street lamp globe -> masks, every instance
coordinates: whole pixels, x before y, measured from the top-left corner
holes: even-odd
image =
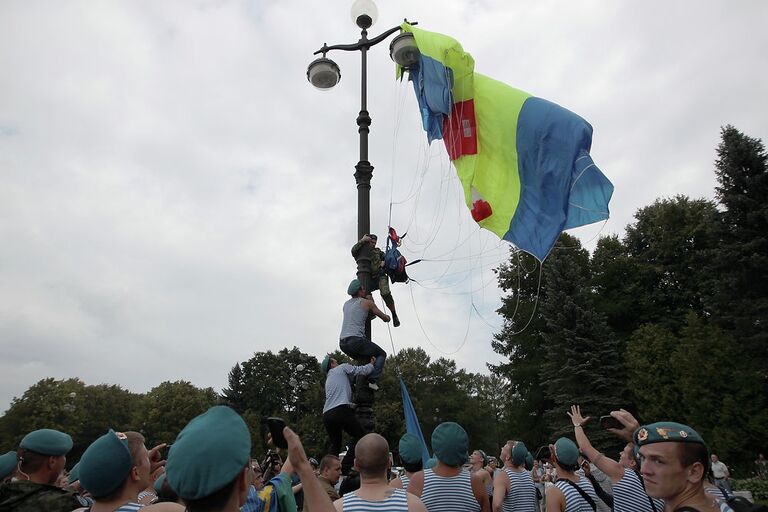
[[[372,0],[356,0],[353,4],[351,10],[351,16],[354,23],[362,29],[368,29],[376,22],[378,14],[377,8],[375,4]]]
[[[341,76],[339,67],[335,62],[325,57],[322,57],[315,60],[308,66],[307,73],[308,81],[315,87],[320,90],[327,90],[335,86],[340,80]]]
[[[390,48],[390,56],[394,62],[406,69],[418,63],[419,59],[420,53],[415,41],[413,34],[409,32],[402,32],[391,41]]]

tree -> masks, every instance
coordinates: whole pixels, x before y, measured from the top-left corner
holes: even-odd
[[[172,382],[166,381],[153,388],[143,397],[141,405],[136,417],[135,424],[145,437],[147,446],[153,446],[160,443],[171,443],[190,420],[199,415],[218,403],[219,397],[212,388],[198,388],[187,381],[178,381]]]
[[[718,184],[716,194],[722,209],[719,215],[720,223],[721,246],[715,257],[712,271],[717,274],[714,318],[718,325],[732,331],[737,342],[744,345],[749,354],[760,381],[765,385],[768,380],[768,335],[766,328],[768,321],[768,156],[761,140],[749,137],[730,125],[721,129],[721,142],[718,147],[715,168]]]
[[[545,391],[553,406],[544,415],[549,432],[555,437],[571,433],[572,427],[566,413],[571,404],[578,404],[591,415],[605,414],[623,405],[621,397],[626,388],[616,338],[607,326],[604,316],[594,310],[590,281],[589,254],[574,237],[563,233],[556,248],[550,255],[545,263],[539,312],[544,321],[541,334],[547,355],[541,370],[547,379]],[[616,440],[600,430],[591,439],[596,446],[613,446]]]
[[[670,411],[675,411],[680,403],[680,390],[677,380],[677,369],[673,367],[671,356],[675,350],[678,340],[668,328],[657,324],[645,324],[635,331],[627,344],[625,359],[629,386],[637,406],[640,421],[649,423],[669,419]]]
[[[704,199],[692,199],[679,195],[672,199],[660,199],[636,212],[634,224],[627,226],[624,242],[629,256],[634,264],[633,273],[627,276],[630,280],[622,288],[630,292],[635,302],[634,313],[641,323],[655,323],[669,327],[675,334],[683,326],[688,312],[692,311],[699,315],[709,315],[706,307],[713,292],[713,277],[707,268],[718,247],[717,227],[718,215],[714,203]]]
[[[237,363],[228,374],[228,381],[229,387],[223,389],[221,395],[224,402],[241,414],[246,411],[245,396],[245,387],[243,379],[243,372],[239,363]]]

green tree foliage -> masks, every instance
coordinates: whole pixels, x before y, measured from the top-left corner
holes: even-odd
[[[671,356],[677,345],[678,340],[668,328],[657,324],[645,324],[635,331],[627,344],[625,355],[628,381],[628,387],[632,390],[638,410],[642,413],[640,420],[651,421],[670,419],[669,413],[676,410],[680,399],[680,391],[677,381],[677,373],[672,364]]]
[[[77,461],[82,453],[93,440],[111,428],[129,430],[133,424],[133,417],[139,406],[140,396],[129,392],[118,386],[110,385],[87,386],[78,379],[57,380],[52,378],[46,378],[33,385],[19,398],[14,398],[9,409],[0,419],[0,447],[4,451],[16,449],[23,436],[32,431],[42,428],[52,428],[66,432],[72,436],[74,443],[73,449],[69,455],[70,461]]]
[[[150,390],[141,400],[141,404],[135,420],[135,425],[139,426],[139,431],[145,436],[147,445],[151,447],[160,443],[172,443],[178,434],[190,420],[218,403],[218,396],[212,388],[198,388],[186,381],[170,382],[166,381]]]
[[[554,437],[572,433],[572,426],[566,412],[571,404],[579,403],[584,411],[594,416],[605,414],[622,406],[621,396],[625,387],[617,340],[607,325],[604,316],[595,310],[592,299],[593,293],[590,284],[589,254],[575,237],[562,233],[558,244],[545,263],[542,284],[542,294],[539,304],[539,314],[546,320],[541,332],[542,339],[546,348],[546,358],[541,370],[547,378],[545,391],[553,406],[544,415],[549,432]],[[596,446],[612,446],[616,439],[599,430],[591,439]]]
[[[625,293],[630,292],[635,300],[634,315],[645,323],[656,323],[668,326],[676,333],[685,322],[687,312],[692,311],[700,315],[706,313],[707,298],[712,294],[712,277],[707,268],[719,244],[717,236],[717,209],[712,201],[701,199],[690,199],[684,196],[677,196],[672,199],[659,199],[649,206],[640,209],[635,215],[635,223],[627,227],[624,241],[628,254],[634,265],[633,275],[629,275]]]
[[[720,215],[722,244],[717,253],[713,270],[717,275],[717,289],[715,321],[724,328],[733,331],[736,341],[743,345],[750,355],[750,360],[764,385],[768,379],[768,336],[766,325],[768,321],[768,156],[762,141],[747,136],[730,125],[721,130],[721,143],[717,149],[716,172],[718,183],[716,194],[722,208]]]

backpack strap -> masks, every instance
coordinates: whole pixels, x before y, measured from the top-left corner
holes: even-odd
[[[593,499],[579,486],[575,483],[567,479],[562,478],[555,481],[558,482],[566,482],[575,489],[590,506],[594,512],[597,507]]]
[[[633,469],[637,475],[639,479],[642,486],[643,490],[646,494],[646,496],[648,499],[653,512],[658,512],[657,507],[654,501],[651,497],[647,495],[647,491],[645,489],[645,485],[644,480],[640,472],[635,469]]]

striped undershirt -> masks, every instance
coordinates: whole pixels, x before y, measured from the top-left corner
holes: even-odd
[[[664,500],[654,499],[655,511],[645,490],[638,474],[633,469],[625,469],[623,477],[613,486],[614,508],[614,512],[664,512]]]
[[[391,496],[381,501],[371,501],[360,498],[356,492],[348,493],[342,497],[343,503],[343,512],[408,512],[407,495],[405,489],[392,489],[393,492]]]
[[[458,475],[451,477],[443,477],[438,475],[431,469],[424,469],[424,485],[421,498],[428,512],[479,512],[481,508],[472,491],[470,472],[463,468]]]
[[[510,485],[510,492],[506,495],[502,504],[502,508],[503,512],[536,512],[538,507],[534,483],[531,474],[527,471],[516,472],[509,468],[504,468],[506,474],[509,479]]]
[[[564,494],[566,506],[564,512],[595,512],[592,507],[572,485],[565,481],[556,481],[555,486]],[[598,498],[591,483],[585,478],[580,478],[576,483],[592,500],[596,505]]]

